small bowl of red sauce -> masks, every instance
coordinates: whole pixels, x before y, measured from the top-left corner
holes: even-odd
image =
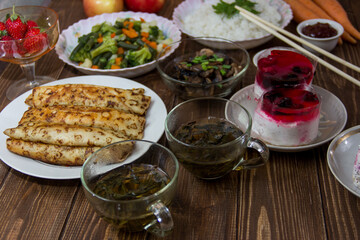
[[[344,32],[342,25],[335,21],[327,19],[309,19],[311,20],[306,20],[297,25],[297,31],[301,38],[329,52],[333,50],[336,46],[338,42],[339,38]],[[317,51],[303,44],[303,47],[312,52],[317,53]]]

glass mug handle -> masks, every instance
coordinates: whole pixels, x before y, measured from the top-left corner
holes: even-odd
[[[250,169],[256,168],[265,164],[269,159],[269,150],[265,143],[258,139],[250,137],[248,142],[247,145],[248,150],[246,155],[248,156],[246,157],[242,157],[238,165],[234,168],[235,170]],[[250,154],[249,149],[251,150],[255,150],[257,156],[249,156],[252,155],[256,155],[254,154]]]
[[[149,205],[149,210],[152,211],[156,218],[151,222],[144,227],[145,230],[150,232],[155,235],[161,237],[163,237],[169,234],[172,230],[174,225],[172,217],[170,212],[168,208],[159,200],[155,202],[150,206]]]

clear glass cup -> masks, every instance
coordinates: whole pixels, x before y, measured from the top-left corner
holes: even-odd
[[[311,87],[303,87],[299,86],[296,88],[275,88],[263,94],[258,103],[253,116],[253,122],[252,135],[259,138],[268,144],[282,146],[299,146],[309,144],[318,136],[318,132],[320,117],[321,97],[317,95],[315,90]]]
[[[203,97],[189,100],[179,104],[170,111],[165,122],[165,131],[169,146],[176,156],[181,164],[189,171],[197,177],[203,179],[216,179],[225,175],[234,170],[249,169],[258,167],[263,165],[268,161],[269,155],[269,150],[266,145],[259,140],[250,137],[252,122],[251,116],[245,108],[236,102],[227,99],[214,97]],[[257,151],[256,157],[248,158],[246,155],[248,149],[253,149]]]
[[[25,21],[30,20],[35,21],[42,31],[40,34],[34,36],[12,40],[0,40],[0,61],[8,62],[20,65],[25,75],[25,79],[18,80],[8,87],[6,95],[9,100],[12,100],[21,94],[35,87],[54,80],[53,78],[46,76],[35,76],[35,62],[54,48],[58,40],[60,31],[59,26],[59,18],[57,13],[53,10],[49,8],[41,6],[16,6],[14,9],[17,14],[23,17]],[[13,8],[9,8],[0,10],[0,21],[5,22],[7,15],[13,13]]]
[[[274,47],[265,50],[258,56],[257,65],[257,69],[254,86],[254,96],[259,99],[263,93],[278,87],[286,87],[290,88],[301,85],[304,86],[310,86],[312,83],[314,75],[316,69],[317,61],[304,55],[296,49],[288,47]]]
[[[158,236],[165,236],[172,231],[174,223],[170,212],[168,208],[171,203],[176,191],[179,168],[178,162],[174,154],[167,148],[157,143],[144,140],[129,140],[111,144],[102,148],[90,156],[83,165],[81,172],[81,180],[86,197],[92,206],[102,218],[117,228],[132,232],[145,230]]]

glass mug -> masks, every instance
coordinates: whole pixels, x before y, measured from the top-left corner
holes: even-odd
[[[178,162],[174,154],[168,149],[160,144],[144,140],[129,140],[111,144],[100,149],[91,155],[85,162],[81,170],[81,182],[87,199],[101,217],[108,222],[120,229],[133,232],[138,231],[145,230],[158,236],[165,236],[170,233],[173,228],[173,220],[170,212],[168,208],[175,194],[178,176],[179,166]]]
[[[214,97],[204,97],[186,101],[178,105],[171,110],[167,116],[165,123],[165,133],[169,144],[169,148],[173,151],[180,163],[189,171],[197,177],[203,179],[216,179],[225,175],[234,170],[249,169],[258,167],[263,165],[269,160],[269,150],[263,142],[257,139],[250,137],[252,122],[251,116],[246,109],[236,102],[227,99]],[[256,157],[249,159],[245,158],[248,149],[253,149],[257,151]]]

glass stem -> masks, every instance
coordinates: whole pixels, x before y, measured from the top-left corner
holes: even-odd
[[[35,62],[31,62],[33,63],[25,64],[20,65],[24,73],[27,80],[28,80],[28,84],[31,86],[36,86],[40,85],[36,82],[35,77]]]

